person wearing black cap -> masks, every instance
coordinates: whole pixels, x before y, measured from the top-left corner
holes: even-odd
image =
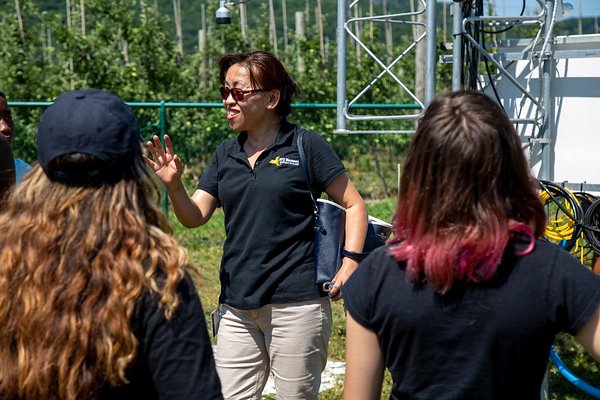
[[[14,124],[11,111],[8,105],[7,99],[4,92],[0,91],[0,133],[8,142],[11,147],[14,135]],[[20,158],[13,158],[14,167],[16,176],[16,183],[20,183],[24,176],[32,167]]]
[[[0,386],[0,399],[223,399],[201,304],[190,276],[191,269],[184,250],[169,233],[166,218],[158,205],[160,194],[142,158],[139,131],[134,114],[117,96],[105,91],[92,89],[64,92],[44,113],[39,124],[37,144],[39,162],[26,177],[27,184],[17,186],[0,215]]]

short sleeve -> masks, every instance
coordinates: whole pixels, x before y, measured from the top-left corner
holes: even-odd
[[[181,298],[181,305],[170,320],[166,320],[162,309],[158,307],[156,301],[146,296],[142,304],[143,309],[140,314],[141,343],[143,354],[154,384],[159,399],[183,400],[204,399],[222,399],[220,382],[216,372],[215,364],[202,306],[190,277],[186,275],[179,284],[177,290]]]
[[[377,291],[382,285],[384,276],[381,271],[385,270],[383,264],[389,262],[385,259],[390,257],[386,253],[387,245],[377,249],[361,262],[356,270],[342,287],[342,294],[346,309],[353,319],[366,328],[373,330],[377,330],[373,323],[374,304],[376,304]]]
[[[549,317],[559,330],[573,335],[577,334],[600,304],[600,277],[592,272],[589,268],[582,265],[572,256],[564,250],[559,249],[552,272],[548,277],[546,293],[548,293],[548,304],[550,312]]]
[[[335,178],[345,171],[344,166],[335,152],[327,142],[317,133],[313,131],[307,131],[304,137],[303,141],[308,164],[309,172],[311,179],[311,185],[315,191],[319,193],[323,192]]]
[[[196,188],[206,191],[214,197],[218,199],[218,171],[219,159],[218,155],[220,148],[220,146],[213,154],[212,158],[208,166],[203,172],[199,181]]]

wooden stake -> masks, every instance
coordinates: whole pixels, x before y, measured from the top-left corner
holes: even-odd
[[[304,25],[304,12],[300,11],[295,11],[295,25],[296,39],[297,67],[298,72],[302,73],[306,71],[304,60],[300,48],[301,47],[299,42],[306,40]]]
[[[321,5],[321,0],[317,0],[315,15],[319,36],[320,52],[322,64],[327,62],[324,46],[324,33],[322,16]]]
[[[23,46],[25,45],[25,41],[24,26],[23,21],[19,0],[15,0],[15,5],[20,35]]]
[[[173,8],[176,32],[178,43],[178,52],[180,57],[183,58],[184,53],[183,46],[182,30],[181,15],[181,7],[180,0],[172,0]]]
[[[282,4],[283,32],[283,46],[284,54],[287,54],[288,38],[287,14],[286,0],[281,0]]]
[[[84,38],[86,35],[86,26],[85,7],[85,0],[80,0],[80,8],[81,28],[81,33]]]
[[[239,3],[240,15],[241,33],[243,40],[247,40],[248,35],[247,14],[246,9],[246,5],[245,3],[241,3],[240,5]]]
[[[391,61],[391,60],[393,53],[392,27],[390,23],[388,22],[384,23],[385,35],[386,51],[388,58],[388,65]],[[387,16],[387,0],[383,0],[383,14]]]
[[[370,35],[370,39],[373,40],[374,38],[374,24],[372,21],[369,23]],[[373,17],[374,13],[373,6],[373,0],[369,0],[369,16],[372,17]]]
[[[269,38],[272,46],[274,50],[274,53],[277,57],[278,53],[277,38],[276,31],[275,18],[274,13],[273,0],[269,0]]]
[[[358,42],[356,42],[356,57],[357,63],[360,62],[361,52],[361,48]],[[361,33],[360,29],[360,25],[358,21],[356,21],[354,25],[355,29],[355,35],[360,38]],[[358,3],[357,3],[354,9],[355,18],[360,18],[360,9]]]

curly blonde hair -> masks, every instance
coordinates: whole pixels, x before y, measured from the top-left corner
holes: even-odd
[[[140,296],[150,295],[156,298],[167,319],[171,318],[180,301],[175,288],[188,268],[186,252],[169,233],[167,221],[158,204],[159,190],[150,177],[141,157],[132,164],[135,179],[124,179],[114,184],[95,187],[75,187],[51,181],[38,165],[34,166],[28,177],[10,196],[0,216],[0,356],[0,391],[2,398],[41,399],[77,399],[94,398],[103,384],[115,386],[126,382],[126,369],[136,358],[138,343],[131,326],[132,317]]]

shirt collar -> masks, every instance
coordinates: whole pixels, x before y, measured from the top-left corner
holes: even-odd
[[[275,147],[280,146],[288,142],[294,135],[297,126],[286,119],[282,117],[282,122],[278,133],[274,143],[271,147]],[[228,150],[228,153],[233,156],[236,156],[240,154],[244,154],[243,145],[247,138],[247,132],[246,131],[239,133],[235,140],[233,140],[231,145]]]

